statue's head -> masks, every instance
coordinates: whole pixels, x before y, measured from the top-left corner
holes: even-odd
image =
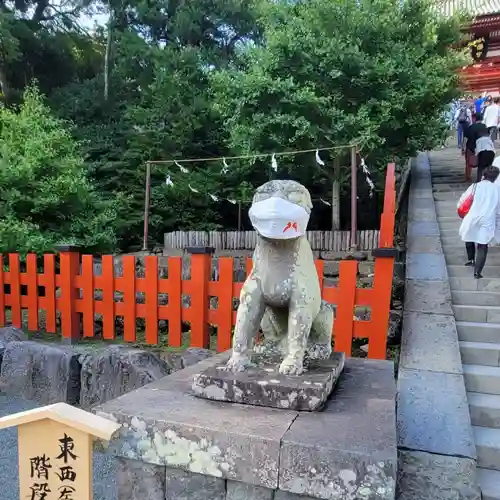
[[[288,180],[274,180],[264,184],[256,190],[249,213],[250,220],[254,228],[261,236],[271,239],[292,239],[305,235],[312,207],[310,193],[305,187],[296,181]]]

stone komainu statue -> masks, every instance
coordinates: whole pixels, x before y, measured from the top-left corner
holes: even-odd
[[[310,245],[305,235],[312,207],[310,195],[307,189],[298,182],[287,180],[267,182],[256,190],[249,213],[250,219],[258,235],[258,240],[253,257],[253,269],[242,286],[233,342],[233,354],[227,366],[230,370],[241,371],[250,365],[256,335],[260,325],[265,339],[258,347],[260,352],[279,353],[283,359],[278,371],[284,374],[301,374],[304,370],[304,359],[327,359],[331,354],[331,339],[334,317],[334,312],[330,305],[321,300],[321,292],[313,255]]]

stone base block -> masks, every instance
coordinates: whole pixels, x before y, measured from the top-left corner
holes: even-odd
[[[476,479],[476,464],[474,459],[433,454],[424,452],[400,450],[398,454],[398,491],[397,495],[398,500],[420,500],[424,499],[435,500],[481,500],[481,494]]]
[[[117,475],[117,500],[165,500],[166,467],[157,465],[149,464],[141,461],[118,458]]]
[[[344,353],[333,353],[331,358],[310,365],[305,373],[301,375],[283,375],[278,372],[279,360],[265,357],[261,355],[255,354],[252,360],[254,365],[244,371],[234,373],[226,370],[225,363],[221,363],[210,367],[195,375],[192,386],[193,393],[200,397],[213,400],[278,408],[291,409],[299,411],[314,411],[320,409],[325,403],[335,386],[344,366],[345,358]]]
[[[166,468],[166,498],[170,500],[168,490],[193,492],[195,488],[204,492],[203,500],[220,500],[219,493],[225,483],[226,500],[269,500],[272,491],[274,499],[293,500],[316,498],[327,500],[394,500],[397,463],[395,410],[395,386],[392,362],[349,358],[335,391],[321,412],[304,412],[207,400],[193,396],[190,392],[194,375],[227,361],[230,353],[224,353],[172,374],[94,409],[95,413],[123,424],[106,451],[119,457],[136,460]],[[199,498],[190,492],[190,500]],[[176,499],[185,498],[178,492]]]
[[[79,355],[67,348],[29,341],[9,342],[5,347],[0,376],[0,390],[29,400],[36,401],[42,404],[48,404],[58,402],[65,402],[69,404],[78,404],[80,396],[80,365],[78,361]]]

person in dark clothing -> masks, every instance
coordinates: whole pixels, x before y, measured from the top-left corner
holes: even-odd
[[[482,121],[483,118],[481,113],[475,113],[475,119],[476,121],[465,130],[464,133],[467,139],[466,144],[465,158],[466,162],[466,174],[467,180],[471,181],[471,169],[477,166],[477,159],[475,153],[477,140],[484,131],[488,134],[488,129]]]
[[[482,181],[484,169],[491,166],[495,158],[495,150],[492,138],[491,137],[489,131],[480,130],[478,139],[476,141],[476,149],[475,151],[477,159],[477,182]]]

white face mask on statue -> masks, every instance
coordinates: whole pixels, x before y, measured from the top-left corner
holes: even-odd
[[[305,235],[310,215],[306,210],[297,204],[288,201],[282,198],[274,196],[252,205],[249,211],[249,218],[255,230],[262,236],[266,238],[283,240],[296,238]]]

